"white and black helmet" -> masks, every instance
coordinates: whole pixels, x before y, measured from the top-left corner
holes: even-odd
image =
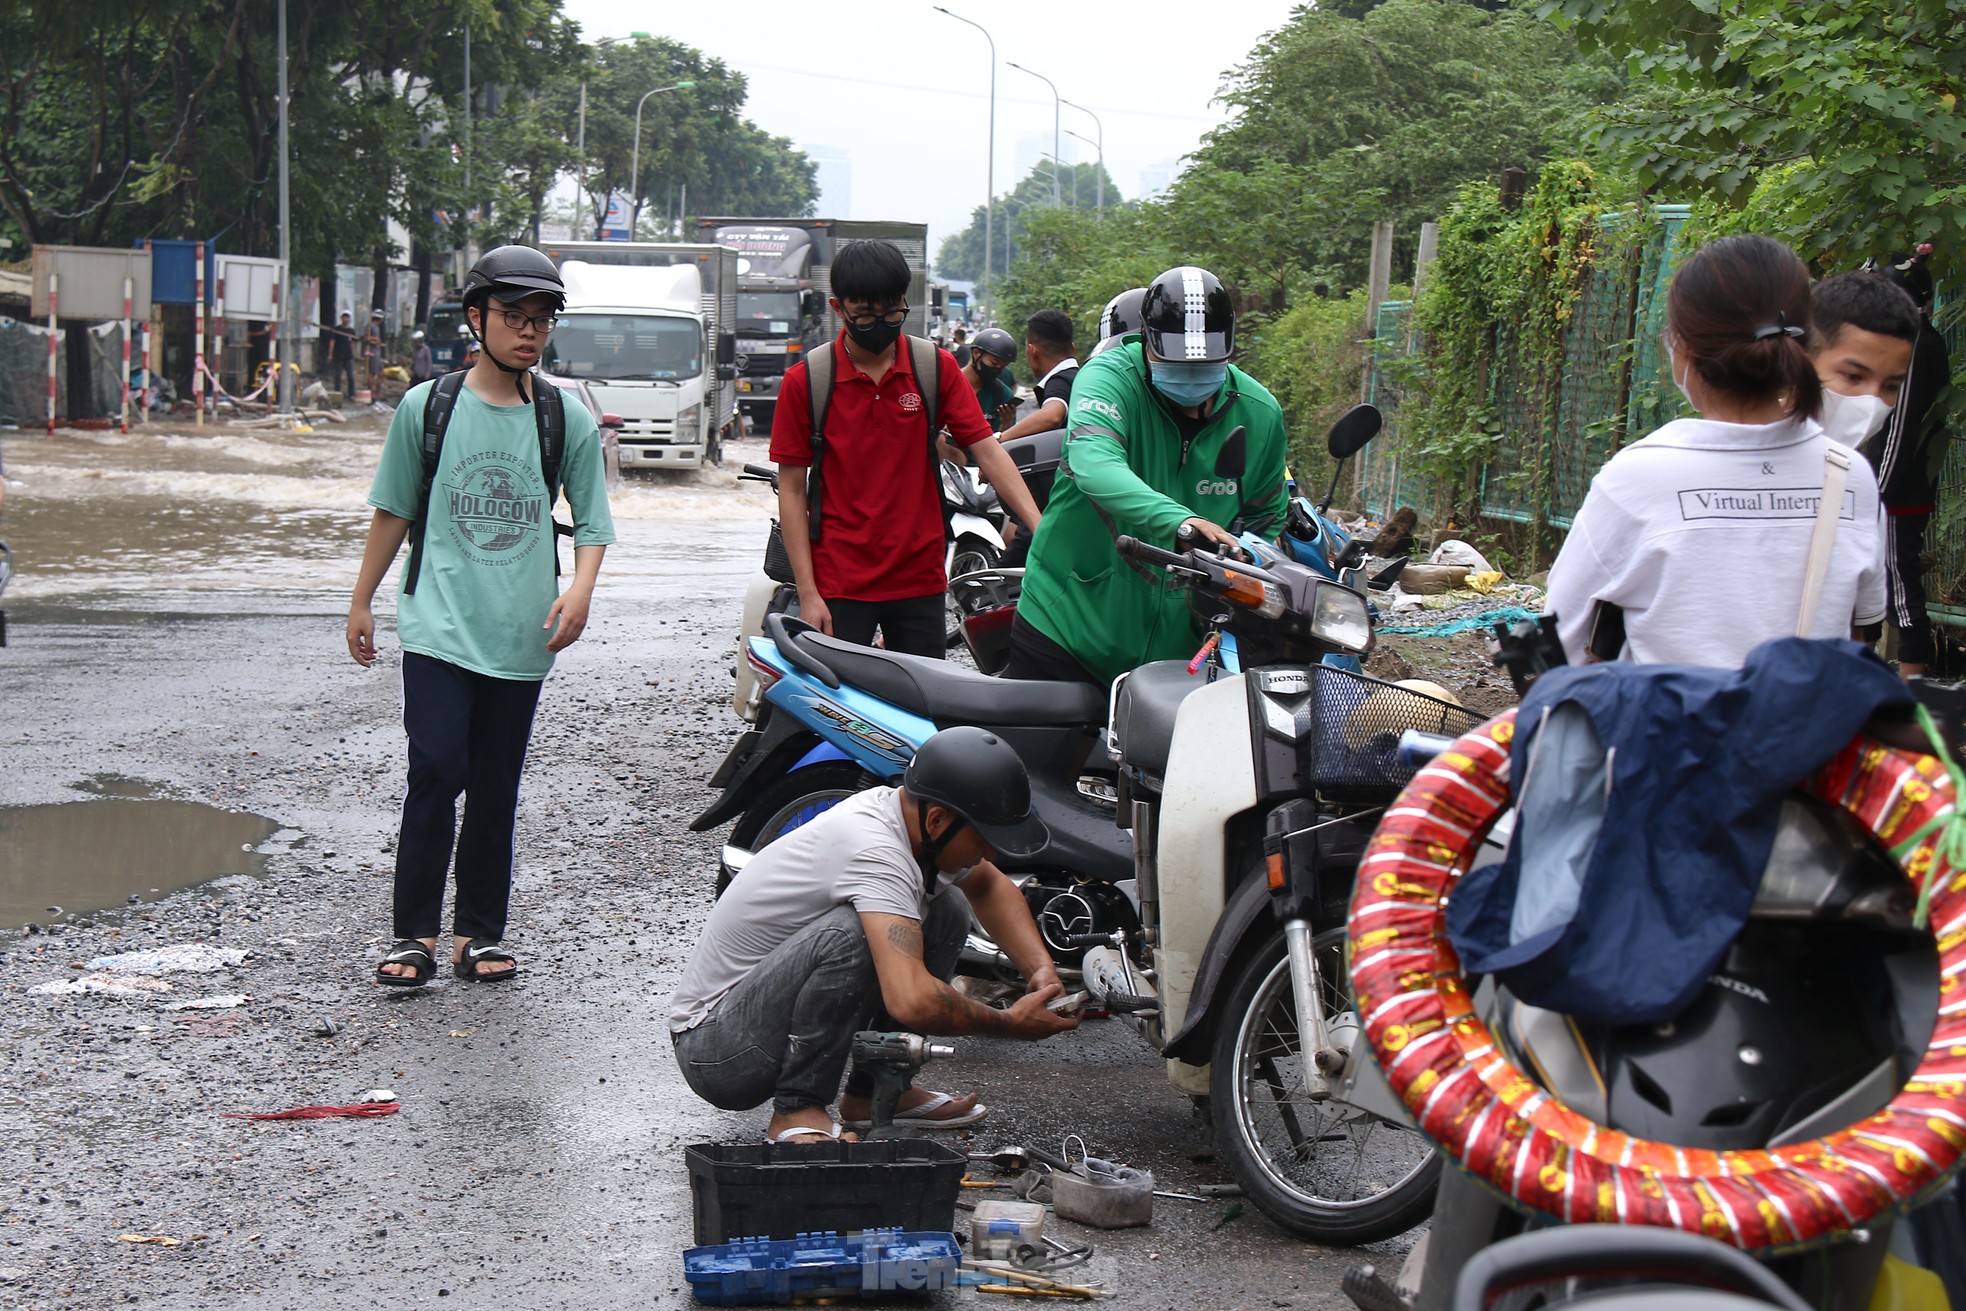
[[[1156,358],[1174,362],[1214,363],[1228,361],[1234,353],[1236,316],[1232,297],[1212,273],[1196,266],[1181,266],[1162,273],[1148,286],[1141,307],[1142,330],[1146,344]]]

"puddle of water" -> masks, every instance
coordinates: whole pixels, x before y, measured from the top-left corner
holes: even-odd
[[[254,814],[228,811],[200,803],[174,800],[108,799],[50,805],[0,808],[0,927],[48,921],[52,906],[74,914],[125,905],[133,894],[148,901],[175,890],[229,875],[258,875],[266,858],[252,850],[281,827],[276,822]]]

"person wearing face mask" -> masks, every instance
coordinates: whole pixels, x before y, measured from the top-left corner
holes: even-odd
[[[1764,236],[1742,235],[1710,242],[1680,266],[1668,294],[1665,348],[1673,380],[1698,416],[1674,420],[1620,451],[1597,472],[1550,573],[1547,602],[1569,662],[1621,658],[1637,662],[1739,667],[1756,644],[1781,636],[1842,637],[1884,615],[1883,514],[1871,467],[1831,440],[1814,420],[1822,407],[1822,386],[1805,345],[1812,317],[1808,271],[1790,249]],[[1831,534],[1818,533],[1818,507],[1838,480],[1843,483]],[[1809,605],[1811,546],[1821,538],[1827,547],[1824,570]],[[1604,614],[1622,611],[1623,641],[1605,641]]]
[[[972,344],[969,361],[963,370],[993,431],[1000,433],[1014,422],[1017,401],[1015,388],[1008,375],[1008,367],[1016,349],[1012,336],[1004,329],[992,327],[978,331]]]
[[[1240,517],[1255,531],[1270,533],[1285,511],[1285,430],[1280,406],[1260,384],[1232,363],[1237,316],[1230,292],[1208,270],[1186,265],[1165,272],[1148,287],[1141,308],[1141,331],[1086,362],[1073,381],[1063,462],[1031,551],[1012,634],[1006,677],[1084,681],[1100,685],[1150,660],[1192,657],[1203,638],[1183,591],[1171,585],[1164,572],[1124,561],[1113,545],[1121,533],[1167,549],[1179,549],[1178,532],[1186,524],[1217,549],[1236,546],[1227,525]]]
[[[1889,568],[1889,622],[1894,629],[1900,670],[1906,677],[1922,676],[1934,653],[1932,631],[1925,607],[1922,558],[1925,530],[1935,506],[1937,477],[1950,439],[1944,424],[1945,406],[1938,402],[1951,383],[1946,342],[1928,320],[1934,282],[1926,265],[1932,247],[1922,244],[1914,255],[1867,261],[1865,268],[1893,284],[1910,298],[1916,310],[1916,335],[1900,396],[1882,429],[1875,431],[1863,449],[1876,469],[1887,514],[1887,561]]]
[[[906,259],[891,242],[867,240],[848,243],[836,254],[831,270],[832,308],[845,326],[837,339],[787,370],[775,411],[769,455],[780,467],[778,511],[805,621],[844,640],[871,645],[878,630],[887,650],[938,658],[945,654],[945,537],[936,428],[958,447],[968,450],[1011,514],[1028,528],[1038,524],[1038,510],[1011,456],[998,443],[952,355],[903,334],[911,275]],[[815,408],[823,426],[815,441]]]

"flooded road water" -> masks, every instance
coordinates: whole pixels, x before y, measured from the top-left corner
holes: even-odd
[[[254,849],[280,827],[264,817],[180,800],[120,798],[34,806],[0,807],[0,927],[10,927],[149,900],[185,887],[231,875],[257,875],[265,859]]]

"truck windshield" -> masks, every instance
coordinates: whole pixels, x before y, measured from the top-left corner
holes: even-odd
[[[703,335],[700,325],[688,319],[650,315],[609,315],[571,311],[562,316],[545,349],[541,366],[549,373],[567,377],[595,379],[681,381],[697,377],[703,372]]]
[[[454,342],[459,336],[459,328],[466,322],[463,307],[457,303],[433,306],[430,312],[427,333],[432,344]]]
[[[800,327],[800,296],[795,292],[739,292],[735,331],[742,336],[782,336],[797,335]]]

